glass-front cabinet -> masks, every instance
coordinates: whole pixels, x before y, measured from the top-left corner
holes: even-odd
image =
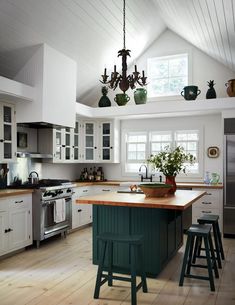
[[[0,162],[5,162],[14,161],[16,157],[16,132],[15,113],[14,106],[9,104],[10,105],[3,103],[0,102]]]
[[[93,162],[97,160],[97,143],[96,127],[96,123],[91,121],[84,121],[83,123],[84,141],[84,161]]]
[[[81,157],[81,152],[80,129],[81,125],[80,125],[79,121],[76,121],[75,128],[73,134],[73,157],[74,161],[79,161],[79,160],[82,156]]]
[[[73,159],[73,129],[69,128],[62,128],[58,127],[58,128],[53,129],[53,143],[54,141],[53,150],[53,161],[55,162],[59,162],[72,161]]]
[[[100,157],[101,161],[107,161],[107,162],[112,160],[113,150],[113,143],[112,130],[112,126],[111,122],[101,122],[100,125],[100,148]]]

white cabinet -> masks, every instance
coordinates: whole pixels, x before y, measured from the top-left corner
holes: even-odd
[[[80,120],[81,131],[80,136],[81,140],[80,142],[82,146],[80,158],[81,161],[89,163],[89,162],[112,163],[116,163],[120,162],[119,158],[120,152],[119,140],[120,134],[120,124],[119,120],[113,120],[105,121],[101,120],[89,121]]]
[[[32,244],[32,194],[27,194],[25,195],[21,195],[9,197],[0,200],[0,256],[8,253],[25,247]]]
[[[201,189],[195,188],[195,190],[206,191],[206,195],[205,195],[195,202],[192,206],[192,223],[197,223],[197,219],[203,215],[208,215],[212,214],[219,215],[219,223],[220,229],[222,232],[223,226],[223,211],[222,190],[220,189],[211,189],[207,188],[205,189]]]
[[[12,161],[14,161],[16,157],[16,132],[15,113],[14,106],[6,103],[1,103],[0,101],[0,163],[6,163]]]
[[[52,162],[55,163],[69,163],[74,161],[74,150],[75,152],[74,143],[74,129],[72,128],[62,128],[58,127],[58,128],[51,129],[47,128],[43,129],[39,129],[39,134],[38,141],[39,149],[40,153],[51,154],[52,154]]]
[[[88,196],[93,194],[92,190],[92,186],[85,186],[83,187],[78,187],[74,189],[73,201],[72,206],[72,229],[74,229],[90,223],[92,222],[92,205],[88,204],[76,204],[76,199],[80,198],[78,197]]]

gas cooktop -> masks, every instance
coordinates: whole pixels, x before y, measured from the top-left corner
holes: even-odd
[[[38,181],[40,182],[36,184],[32,184],[27,182],[22,184],[18,184],[14,183],[11,185],[7,186],[7,188],[14,189],[38,189],[42,187],[60,186],[62,185],[71,183],[71,181],[70,180],[60,179],[43,179]]]

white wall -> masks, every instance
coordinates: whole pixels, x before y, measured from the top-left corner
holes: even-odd
[[[160,130],[183,129],[187,129],[202,128],[203,132],[203,150],[202,152],[204,161],[203,168],[203,175],[199,178],[192,179],[186,176],[177,178],[178,181],[203,181],[205,171],[216,172],[220,174],[222,180],[223,165],[222,146],[222,121],[220,115],[209,115],[205,116],[185,117],[170,118],[131,120],[125,120],[121,122],[121,130],[145,130],[143,131],[152,130]],[[138,174],[132,177],[123,175],[125,174],[122,171],[122,164],[102,164],[103,170],[104,168],[105,178],[113,180],[117,179],[124,180],[139,180]],[[220,154],[218,158],[209,158],[207,155],[207,148],[211,146],[217,146],[220,150]],[[123,149],[121,146],[121,150],[123,154]]]
[[[201,91],[201,93],[197,99],[205,99],[206,93],[208,88],[207,81],[211,80],[215,80],[215,89],[218,97],[227,97],[226,89],[225,84],[228,80],[234,78],[234,72],[226,67],[222,64],[207,55],[179,36],[175,33],[167,29],[147,50],[136,62],[139,71],[145,70],[147,75],[147,59],[153,57],[171,55],[179,53],[183,53],[188,52],[190,56],[191,60],[191,66],[190,68],[192,72],[191,85],[197,85]],[[108,95],[112,104],[113,105],[118,106],[114,101],[115,94],[120,93],[120,90],[117,89],[114,91],[110,89]],[[127,93],[131,99],[129,104],[134,104],[133,95],[133,90],[129,90]],[[98,102],[101,95],[94,102],[93,106],[96,107],[98,106]],[[129,70],[129,73],[134,71],[132,66]],[[184,99],[182,98],[179,91],[179,99]],[[155,101],[160,100],[158,97]]]

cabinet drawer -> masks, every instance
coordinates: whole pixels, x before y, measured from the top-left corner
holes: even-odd
[[[16,208],[25,208],[29,207],[29,206],[32,201],[31,195],[25,195],[23,196],[15,196],[10,198],[9,201],[9,209]]]
[[[199,207],[204,209],[204,208],[208,209],[215,208],[220,208],[221,202],[221,192],[219,191],[214,191],[216,190],[210,191],[212,190],[207,190],[207,194],[206,194],[198,200],[193,204],[193,207]]]
[[[223,226],[222,227],[223,222],[222,220],[223,216],[222,214],[222,210],[220,209],[206,208],[206,207],[202,209],[200,208],[194,208],[192,212],[192,222],[193,224],[198,223],[197,220],[198,218],[203,216],[204,215],[211,215],[209,214],[219,215],[219,222],[220,230],[222,230]]]

